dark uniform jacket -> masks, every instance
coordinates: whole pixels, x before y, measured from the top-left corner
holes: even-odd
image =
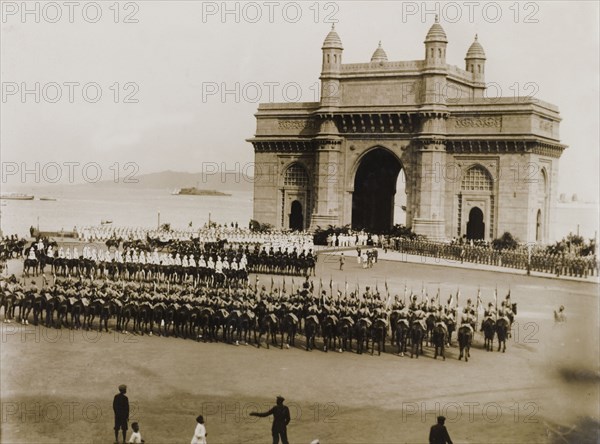
[[[273,415],[273,419],[272,428],[273,431],[285,431],[287,426],[290,421],[290,414],[288,406],[282,405],[276,405],[267,412],[263,413],[257,413],[256,416],[265,417]]]
[[[447,430],[445,426],[441,424],[437,424],[432,426],[430,430],[429,441],[430,444],[453,444],[450,438]]]
[[[113,407],[115,418],[124,419],[129,419],[129,404],[127,396],[122,393],[120,393],[114,396]]]

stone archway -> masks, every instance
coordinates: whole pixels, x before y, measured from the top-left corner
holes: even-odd
[[[484,215],[482,210],[478,207],[473,207],[469,213],[469,219],[467,223],[467,240],[481,240],[485,238],[485,230]]]
[[[291,211],[289,217],[289,226],[291,230],[300,231],[304,230],[304,217],[302,205],[299,200],[294,200],[291,204]]]
[[[396,192],[396,184],[402,165],[395,155],[387,149],[380,147],[372,150],[363,156],[356,171],[354,182],[354,190],[352,198],[352,228],[375,233],[388,231],[393,226],[394,210],[394,199]]]

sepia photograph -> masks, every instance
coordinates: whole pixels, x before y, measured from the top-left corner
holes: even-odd
[[[600,3],[591,1],[402,1],[0,0],[0,444],[27,444],[266,444],[596,444],[600,442],[600,269],[598,239],[600,220]]]

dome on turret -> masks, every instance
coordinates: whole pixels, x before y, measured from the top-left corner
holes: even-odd
[[[335,30],[335,24],[332,24],[332,28],[328,35],[327,36],[323,44],[322,49],[343,49],[342,42],[339,36]]]
[[[380,40],[378,47],[373,54],[371,60],[371,62],[387,62],[388,60],[387,55],[383,48],[382,47],[381,41]]]
[[[468,50],[467,54],[465,58],[466,59],[483,59],[485,60],[486,58],[484,50],[482,46],[478,41],[478,37],[476,34],[475,37],[474,41]]]
[[[448,41],[444,30],[439,23],[438,15],[435,16],[435,22],[429,30],[424,43],[437,42],[442,42],[447,43]]]

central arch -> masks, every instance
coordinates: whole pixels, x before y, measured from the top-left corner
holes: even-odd
[[[388,231],[393,226],[394,212],[394,199],[396,192],[396,184],[402,165],[395,155],[387,149],[379,147],[369,151],[360,161],[354,180],[354,190],[352,200],[352,229],[363,229],[369,232],[376,233]]]
[[[469,213],[469,219],[467,225],[467,240],[477,240],[484,239],[485,235],[485,229],[484,216],[482,210],[478,207],[473,207]]]

